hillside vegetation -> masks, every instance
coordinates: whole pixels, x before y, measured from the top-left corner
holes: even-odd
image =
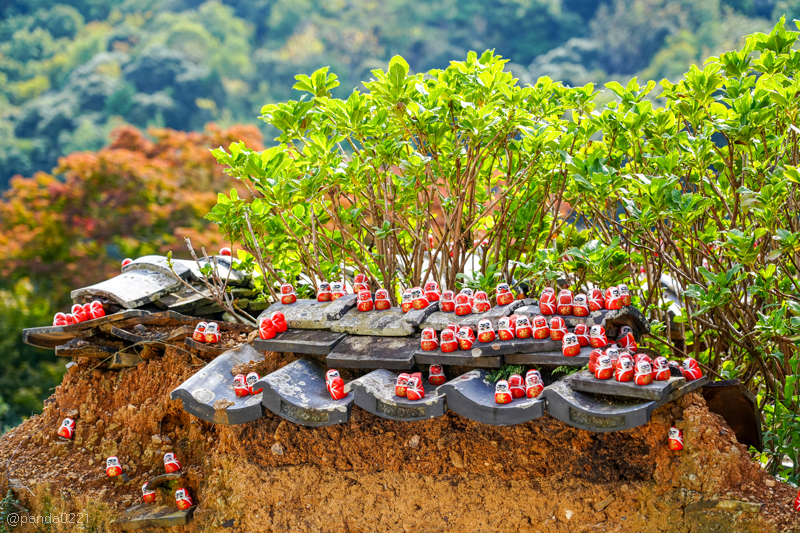
[[[491,49],[511,60],[511,71],[525,84],[544,74],[571,86],[640,74],[650,79],[678,77],[692,63],[738,45],[742,35],[770,27],[780,14],[800,17],[800,1],[746,0],[440,0],[433,2],[350,0],[316,1],[298,0],[8,0],[0,5],[0,191],[13,175],[52,170],[59,156],[82,150],[97,150],[107,143],[113,127],[124,124],[198,130],[211,120],[223,125],[254,121],[262,104],[289,99],[294,75],[329,65],[342,81],[334,96],[343,97],[396,54],[404,56],[414,72],[446,67],[452,58],[464,57],[467,51]]]

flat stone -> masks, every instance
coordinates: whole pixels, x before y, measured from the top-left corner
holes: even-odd
[[[107,315],[103,317],[68,326],[49,326],[23,329],[23,342],[35,347],[52,349],[57,346],[65,344],[75,338],[88,338],[98,334],[100,326],[134,317],[148,316],[150,312],[139,310],[127,310],[122,312]]]
[[[406,370],[412,368],[414,364],[414,354],[420,342],[416,337],[349,336],[338,343],[326,358],[327,366],[334,368],[362,368],[373,369],[380,368],[396,370]]]
[[[541,397],[532,399],[526,398],[516,399],[507,404],[496,404],[495,399],[495,384],[491,383],[486,379],[488,372],[481,369],[476,369],[460,376],[440,386],[437,391],[446,395],[447,407],[451,410],[468,419],[482,423],[498,426],[504,426],[520,424],[538,418],[544,414],[545,400]]]
[[[306,354],[327,355],[347,335],[323,330],[304,330],[290,329],[285,332],[278,334],[275,338],[267,340],[257,339],[252,343],[256,350],[278,352],[286,352],[300,354]]]
[[[184,474],[183,470],[177,472],[171,473],[167,473],[156,476],[150,479],[147,483],[145,487],[148,490],[153,490],[160,486],[169,484],[171,482],[182,479]]]
[[[686,382],[685,378],[671,376],[668,380],[660,381],[654,381],[650,384],[641,386],[633,382],[619,382],[614,379],[602,380],[598,379],[588,369],[575,374],[570,383],[571,388],[577,391],[614,396],[619,396],[644,399],[657,401],[682,385]]]
[[[316,362],[306,359],[298,359],[278,370],[261,378],[254,387],[263,387],[263,407],[291,422],[306,426],[325,426],[343,423],[349,420],[355,395],[351,393],[341,400],[333,400],[326,388],[325,369]]]
[[[422,420],[442,416],[446,409],[446,398],[443,393],[437,392],[436,387],[424,381],[425,397],[417,401],[411,401],[406,398],[395,395],[395,389],[398,373],[383,369],[378,369],[347,384],[346,390],[354,392],[356,405],[380,417],[400,421]]]
[[[582,367],[588,365],[590,355],[592,348],[588,346],[582,348],[580,354],[576,356],[568,357],[564,356],[561,349],[549,352],[509,354],[504,356],[504,361],[506,364],[525,365],[545,365]]]
[[[200,294],[188,287],[182,286],[174,292],[164,295],[154,302],[158,306],[161,308],[181,313],[189,313],[198,308],[206,305],[211,302],[211,294],[207,287],[196,283],[192,285]]]
[[[114,527],[121,530],[132,530],[156,527],[174,527],[186,525],[189,521],[196,507],[196,505],[185,510],[180,510],[173,506],[166,505],[162,506],[147,504],[140,504],[129,509],[119,518],[113,522]]]
[[[138,354],[132,351],[127,352],[116,352],[107,363],[107,368],[111,370],[117,370],[134,367],[145,360]]]
[[[89,301],[99,297],[112,301],[125,308],[131,309],[139,307],[154,301],[165,295],[174,291],[181,287],[181,282],[174,276],[146,270],[133,270],[91,286],[71,291],[71,298],[77,302],[82,300]]]
[[[260,314],[258,318],[267,317],[271,317],[274,312],[283,312],[290,329],[329,329],[328,316],[328,308],[335,303],[342,299],[341,298],[335,302],[318,302],[314,299],[299,299],[296,303],[285,305],[279,302],[273,304]],[[347,300],[354,304],[355,300]],[[339,309],[338,305],[335,310]]]
[[[583,323],[589,326],[596,325],[603,325],[610,340],[617,337],[619,328],[623,325],[631,326],[637,341],[641,340],[642,335],[649,332],[649,323],[642,313],[636,308],[632,306],[625,306],[618,310],[601,310],[592,312],[586,317],[580,317],[569,315],[558,315],[547,316],[548,321],[554,316],[559,316],[563,318],[567,327],[572,329],[578,324]],[[541,314],[537,304],[519,307],[515,314],[525,315],[532,319],[535,316]]]
[[[328,321],[340,320],[343,316],[356,306],[357,302],[357,295],[353,294],[349,294],[344,296],[343,296],[332,302],[330,304],[326,309],[326,317]]]
[[[481,349],[468,351],[462,350],[446,353],[440,350],[426,351],[419,349],[419,340],[417,343],[417,350],[414,355],[414,361],[418,364],[428,365],[433,364],[463,366],[481,368],[500,368],[503,363],[504,357],[497,355],[485,355]]]
[[[170,398],[174,400],[180,398],[183,403],[183,410],[202,419],[216,424],[231,425],[249,422],[259,418],[263,415],[262,394],[250,395],[241,398],[237,397],[233,389],[233,375],[231,371],[235,365],[264,361],[264,354],[256,350],[249,344],[225,352],[216,358],[171,392]],[[217,410],[213,407],[220,399],[230,403],[229,408]]]
[[[196,341],[190,335],[184,338],[184,344],[189,348],[193,349],[200,353],[210,357],[216,357],[221,355],[231,349],[225,347],[219,343],[209,344]]]
[[[55,347],[55,355],[61,357],[71,357],[75,358],[79,357],[96,358],[104,359],[113,355],[119,350],[127,346],[127,344],[120,342],[109,342],[110,346],[101,346],[82,339],[74,339],[63,345]]]
[[[687,505],[684,512],[692,512],[710,510],[724,510],[734,512],[746,512],[755,514],[759,513],[764,503],[761,503],[733,500],[702,500]]]
[[[497,329],[497,321],[501,318],[518,312],[517,310],[523,307],[523,300],[517,300],[505,306],[495,306],[488,311],[483,313],[473,313],[469,315],[458,316],[453,312],[445,312],[437,311],[430,314],[419,326],[422,329],[430,327],[439,332],[444,329],[451,323],[470,326],[476,329],[479,320],[486,318],[490,320],[494,328]]]
[[[403,337],[416,333],[416,327],[405,321],[404,316],[400,308],[393,308],[382,311],[377,310],[362,312],[356,308],[352,308],[343,316],[339,320],[331,321],[330,326],[331,331],[356,335],[369,335]]]
[[[403,315],[403,320],[407,323],[416,328],[418,327],[432,314],[439,311],[439,302],[433,302],[426,307],[420,310],[412,309]],[[397,309],[402,313],[402,309],[398,308]]]
[[[137,258],[121,269],[123,273],[136,270],[144,270],[161,273],[168,276],[176,276],[182,279],[187,279],[191,277],[192,271],[186,263],[190,263],[188,261],[178,260],[173,260],[174,273],[170,268],[166,257],[158,255],[148,255]]]
[[[543,394],[547,401],[547,412],[552,416],[572,426],[595,432],[606,432],[630,429],[647,423],[653,411],[660,406],[702,386],[708,381],[707,377],[686,383],[657,401],[634,398],[628,398],[618,403],[601,402],[589,394],[573,390],[571,384],[574,374],[545,387]]]

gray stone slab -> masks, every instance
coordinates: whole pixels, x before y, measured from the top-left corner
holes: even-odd
[[[475,369],[440,386],[438,392],[446,394],[447,408],[471,420],[491,425],[502,426],[521,424],[542,416],[544,412],[545,400],[541,397],[532,399],[526,398],[516,399],[507,404],[496,404],[495,399],[495,385],[486,380],[487,373],[485,370]]]
[[[708,377],[685,383],[658,401],[627,398],[622,402],[601,401],[589,394],[573,390],[571,384],[574,374],[544,388],[543,396],[547,399],[547,412],[552,416],[572,426],[594,432],[605,432],[625,430],[645,424],[649,421],[652,413],[656,408],[702,386],[708,381]]]
[[[328,317],[327,313],[329,307],[340,300],[341,298],[335,302],[318,302],[314,299],[299,299],[296,303],[285,305],[279,302],[273,304],[260,314],[258,318],[265,317],[271,317],[274,312],[282,312],[286,318],[289,328],[294,329],[329,329]],[[340,308],[341,304],[333,310],[338,312]],[[354,304],[355,300],[346,300]]]
[[[417,401],[411,401],[406,398],[395,395],[395,389],[398,373],[383,369],[379,369],[348,383],[345,390],[354,392],[356,405],[380,417],[400,421],[407,421],[422,420],[442,416],[446,409],[446,398],[444,394],[436,391],[437,387],[431,385],[426,381],[422,384],[425,391],[425,397]]]
[[[146,270],[134,270],[120,274],[115,277],[91,286],[71,291],[71,298],[75,301],[90,301],[96,298],[103,298],[114,302],[125,308],[131,309],[139,307],[152,302],[167,294],[176,290],[181,286],[181,282],[174,276]]]
[[[205,286],[196,283],[192,286],[202,294],[198,294],[186,286],[182,286],[174,292],[164,295],[154,302],[159,308],[170,310],[181,313],[191,313],[196,309],[206,305],[211,302],[211,293]]]
[[[362,312],[356,308],[352,308],[338,320],[329,321],[331,331],[356,335],[370,335],[400,337],[413,335],[416,331],[416,327],[404,320],[404,315],[399,307],[381,311],[377,310]]]
[[[185,510],[181,510],[174,506],[165,505],[161,506],[149,504],[140,504],[125,511],[121,517],[116,519],[113,523],[114,527],[123,531],[157,527],[174,527],[186,525],[189,521],[196,507],[196,505]]]
[[[148,490],[153,490],[160,486],[165,485],[171,482],[182,479],[184,474],[183,470],[177,472],[171,473],[167,473],[156,476],[150,479],[147,483],[145,487]]]
[[[170,398],[174,400],[180,398],[183,403],[183,410],[202,419],[216,424],[229,425],[241,424],[258,419],[263,415],[262,394],[250,395],[241,398],[237,397],[233,389],[234,376],[231,371],[235,365],[263,361],[265,355],[249,345],[244,345],[226,352],[216,358],[171,392]]]
[[[334,368],[361,368],[372,369],[381,368],[395,370],[406,370],[412,368],[414,364],[414,354],[420,342],[416,337],[349,336],[339,342],[326,358],[327,366]]]
[[[648,385],[640,386],[632,382],[618,382],[614,379],[602,380],[598,379],[588,369],[575,374],[570,384],[573,390],[613,396],[619,396],[658,401],[685,383],[685,377],[671,377],[667,380],[661,381],[654,381]]]
[[[304,330],[290,329],[285,332],[278,334],[275,338],[266,340],[257,339],[252,343],[256,350],[278,352],[289,352],[299,354],[326,355],[347,335],[343,333],[336,333],[324,330]]]
[[[630,325],[634,331],[634,335],[638,342],[644,334],[649,333],[649,323],[642,313],[636,308],[632,306],[625,306],[619,310],[601,310],[592,312],[586,317],[579,317],[568,315],[557,315],[547,316],[548,322],[552,316],[562,316],[568,328],[573,329],[578,323],[583,323],[589,326],[596,325],[602,325],[606,330],[609,339],[616,338],[618,329],[622,325]],[[532,317],[541,314],[537,304],[519,307],[514,313]]]
[[[430,314],[419,326],[422,329],[431,327],[437,331],[440,331],[446,328],[448,324],[453,323],[470,326],[476,329],[479,320],[486,318],[490,320],[494,328],[497,329],[497,321],[501,318],[518,312],[517,310],[523,307],[523,300],[517,300],[505,306],[496,306],[484,313],[475,313],[468,315],[458,316],[454,313],[437,311]]]
[[[88,338],[96,335],[99,331],[100,326],[113,322],[121,321],[129,318],[147,316],[150,312],[139,310],[128,310],[121,312],[107,315],[103,317],[68,326],[49,326],[23,329],[23,342],[36,347],[53,349],[57,346],[65,344],[75,338]]]
[[[503,357],[505,364],[540,365],[571,366],[582,367],[588,365],[590,355],[592,348],[588,346],[582,348],[580,355],[569,357],[565,357],[560,349],[548,352],[509,354]]]
[[[136,270],[144,270],[161,273],[170,276],[176,276],[183,279],[191,278],[192,269],[187,265],[188,261],[178,260],[173,260],[174,273],[170,268],[166,257],[158,255],[148,255],[137,258],[121,269],[123,273]]]
[[[482,351],[470,351],[458,350],[449,353],[441,352],[441,350],[429,351],[420,350],[419,346],[414,355],[414,359],[417,364],[422,364],[426,365],[433,364],[463,366],[482,368],[499,368],[503,365],[504,356],[490,356],[484,355]]]
[[[134,367],[140,363],[144,362],[144,359],[137,353],[133,351],[127,351],[125,352],[115,352],[106,364],[107,368],[111,370],[121,370],[121,369]]]
[[[416,309],[412,309],[403,315],[403,320],[407,323],[417,328],[432,314],[439,311],[439,302],[433,302],[426,307],[426,308],[418,310]],[[398,308],[402,312],[402,311]]]
[[[313,360],[299,359],[264,377],[253,386],[256,388],[263,387],[263,406],[267,409],[287,420],[301,425],[316,427],[343,423],[349,420],[355,395],[349,393],[343,400],[333,400],[326,388],[325,369]]]
[[[356,306],[357,300],[357,295],[353,294],[349,294],[339,298],[336,300],[330,303],[326,310],[326,317],[328,321],[333,321],[340,320],[347,313]]]
[[[61,357],[71,357],[75,358],[82,357],[104,359],[113,355],[120,349],[124,348],[126,344],[122,342],[114,343],[110,346],[100,346],[84,339],[74,339],[63,345],[56,346],[55,351],[55,355]]]

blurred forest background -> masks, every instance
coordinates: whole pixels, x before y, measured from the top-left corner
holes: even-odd
[[[219,236],[202,218],[216,200],[216,191],[230,188],[207,149],[242,139],[252,148],[273,136],[255,121],[263,104],[289,99],[295,75],[329,65],[342,81],[334,96],[344,97],[397,53],[407,59],[413,72],[442,67],[472,51],[491,49],[511,60],[510,69],[523,85],[545,75],[573,86],[639,76],[647,79],[678,78],[692,64],[741,45],[741,36],[757,31],[768,31],[779,17],[800,18],[800,0],[445,0],[414,2],[406,0],[211,0],[0,0],[0,192],[0,330],[0,431],[41,410],[42,402],[60,381],[65,362],[21,343],[21,328],[49,324],[55,311],[68,309],[70,289],[100,281],[118,269],[121,258],[182,248],[181,236],[190,236],[201,245],[218,246]]]

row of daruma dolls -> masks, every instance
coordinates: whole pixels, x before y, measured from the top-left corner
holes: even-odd
[[[94,301],[84,304],[77,304],[73,305],[70,313],[59,312],[54,315],[53,326],[65,326],[72,325],[99,318],[106,316],[104,308],[100,301]]]
[[[644,353],[633,353],[626,351],[621,351],[615,346],[611,346],[604,350],[596,349],[591,352],[588,367],[589,371],[593,373],[597,379],[605,380],[613,378],[619,382],[633,382],[639,385],[648,385],[656,381],[665,381],[670,379],[673,370],[684,377],[688,382],[702,378],[702,372],[696,360],[690,357],[683,360],[682,365],[676,361],[668,361],[664,356],[659,356],[654,359]]]
[[[572,333],[568,331],[564,319],[559,316],[551,317],[549,324],[544,316],[540,315],[535,316],[532,321],[525,315],[512,315],[498,319],[498,331],[495,332],[489,319],[482,319],[478,322],[477,342],[490,343],[496,339],[505,340],[532,338],[541,340],[548,339],[562,342],[562,352],[564,356],[570,357],[579,355],[582,347],[604,348],[610,343],[604,327],[599,325],[589,326],[582,323],[576,325]],[[451,323],[441,333],[440,340],[433,328],[426,328],[422,331],[421,342],[421,350],[432,351],[439,349],[446,353],[462,350],[471,350],[476,342],[476,335],[470,327]],[[632,329],[628,326],[621,326],[616,343],[624,349],[636,351],[638,347]]]

